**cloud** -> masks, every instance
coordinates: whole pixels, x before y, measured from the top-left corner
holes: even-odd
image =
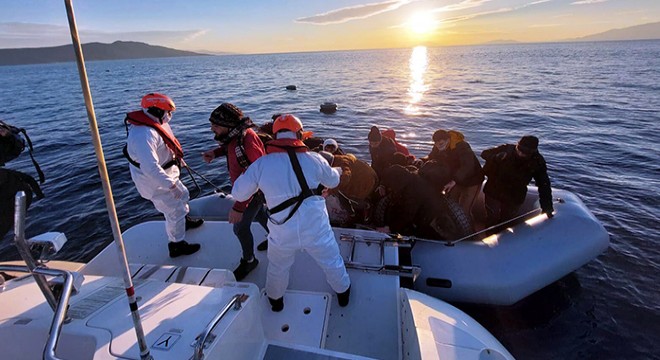
[[[563,26],[563,24],[557,23],[552,23],[550,24],[538,24],[530,25],[529,28],[543,28],[554,27]]]
[[[495,14],[515,11],[532,6],[552,1],[553,0],[539,0],[514,7],[509,7],[468,14],[461,15],[454,17],[442,19],[442,23],[453,23],[467,20],[479,17]],[[433,10],[433,12],[442,12],[453,11],[459,9],[464,9],[479,6],[492,0],[465,0],[460,3],[441,7]],[[595,1],[599,0],[592,0]]]
[[[57,46],[71,43],[70,35],[68,26],[60,25],[29,23],[22,23],[14,22],[12,23],[0,23],[0,48],[31,47]],[[105,32],[93,30],[79,29],[80,38],[84,43],[93,42],[97,42],[110,43],[119,40],[125,40],[146,42],[152,44],[170,44],[192,40],[206,34],[208,30],[162,31],[124,32]]]
[[[402,6],[417,0],[391,0],[389,1],[360,5],[342,8],[324,13],[296,19],[295,21],[299,23],[305,23],[317,25],[325,25],[343,23],[353,20],[369,18],[369,17],[398,9]]]
[[[477,7],[489,2],[493,0],[464,0],[456,4],[447,5],[439,8],[434,9],[433,12],[446,12],[462,10]]]
[[[586,5],[600,3],[608,1],[606,0],[579,0],[581,1],[576,1],[571,3],[571,5]]]

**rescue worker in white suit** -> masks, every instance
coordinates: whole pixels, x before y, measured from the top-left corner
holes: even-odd
[[[142,197],[152,202],[157,210],[163,214],[165,218],[167,236],[169,241],[168,248],[170,257],[193,254],[201,248],[200,244],[192,244],[185,241],[185,230],[197,227],[203,224],[203,219],[194,220],[188,217],[189,207],[189,193],[187,189],[179,179],[181,166],[183,161],[183,152],[181,146],[171,130],[169,123],[176,108],[175,104],[168,96],[157,93],[150,93],[143,97],[141,103],[142,110],[128,113],[125,119],[128,135],[126,147],[124,147],[124,154],[130,163],[130,173],[138,191]]]
[[[267,256],[269,261],[267,270],[266,293],[273,311],[282,311],[284,304],[284,296],[289,280],[289,271],[294,262],[296,251],[304,250],[315,260],[325,273],[328,283],[337,294],[339,306],[348,305],[351,284],[333,232],[330,225],[324,199],[321,195],[319,184],[332,189],[339,184],[341,168],[331,168],[325,159],[317,153],[309,151],[302,141],[312,133],[303,131],[302,123],[296,116],[285,114],[278,117],[273,124],[275,139],[266,143],[266,155],[259,158],[233,183],[232,196],[238,201],[245,201],[259,190],[263,191],[270,215],[268,240],[269,244]]]

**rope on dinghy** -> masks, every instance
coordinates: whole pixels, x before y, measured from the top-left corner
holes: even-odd
[[[401,241],[412,242],[413,246],[415,242],[424,242],[443,243],[447,246],[453,246],[457,243],[474,238],[475,236],[480,235],[504,226],[509,225],[521,220],[531,218],[530,214],[536,216],[541,214],[542,208],[536,208],[513,218],[494,225],[463,237],[455,240],[439,240],[419,238],[420,237],[403,235],[396,233],[383,233],[392,239]],[[359,228],[368,230],[377,231],[375,228],[360,224],[356,224],[356,227]],[[556,198],[553,203],[563,203],[566,201],[560,198]]]

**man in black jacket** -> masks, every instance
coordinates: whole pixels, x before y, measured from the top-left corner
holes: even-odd
[[[372,127],[368,135],[369,146],[369,150],[371,157],[371,166],[379,177],[383,176],[383,171],[393,163],[394,155],[397,151],[397,149],[394,140],[388,137],[382,136],[380,130],[375,126]]]
[[[475,200],[481,188],[484,177],[480,163],[468,142],[464,140],[464,135],[458,131],[454,130],[445,131],[441,129],[436,131],[433,135],[434,146],[429,155],[422,159],[431,162],[435,161],[439,165],[445,167],[449,173],[449,182],[442,184],[437,184],[443,192],[448,193],[450,197],[458,203],[469,218],[472,219],[471,211]],[[432,167],[432,162],[428,164]]]
[[[484,187],[485,201],[488,225],[491,226],[510,219],[515,216],[520,206],[524,202],[527,192],[527,186],[533,178],[539,191],[539,198],[542,211],[550,219],[553,215],[553,207],[550,181],[548,176],[546,163],[543,157],[538,151],[538,145],[539,141],[537,137],[528,135],[522,137],[516,145],[506,144],[482,151],[481,157],[487,161],[483,169],[488,179]]]

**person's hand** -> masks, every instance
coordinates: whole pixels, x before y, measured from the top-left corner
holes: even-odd
[[[210,163],[215,157],[214,151],[213,150],[209,150],[204,152],[203,151],[202,156],[203,160],[207,163]]]
[[[181,158],[180,160],[179,158],[180,167],[183,168],[187,167],[187,163],[185,162],[183,158]]]
[[[445,185],[442,192],[445,194],[447,194],[453,189],[456,184],[457,183],[453,180],[450,181],[450,182]]]
[[[237,211],[232,208],[229,213],[228,223],[234,224],[239,223],[242,219],[243,213]]]
[[[179,180],[172,185],[169,189],[175,199],[180,200],[184,195],[184,193],[183,184],[179,185],[180,184]]]

